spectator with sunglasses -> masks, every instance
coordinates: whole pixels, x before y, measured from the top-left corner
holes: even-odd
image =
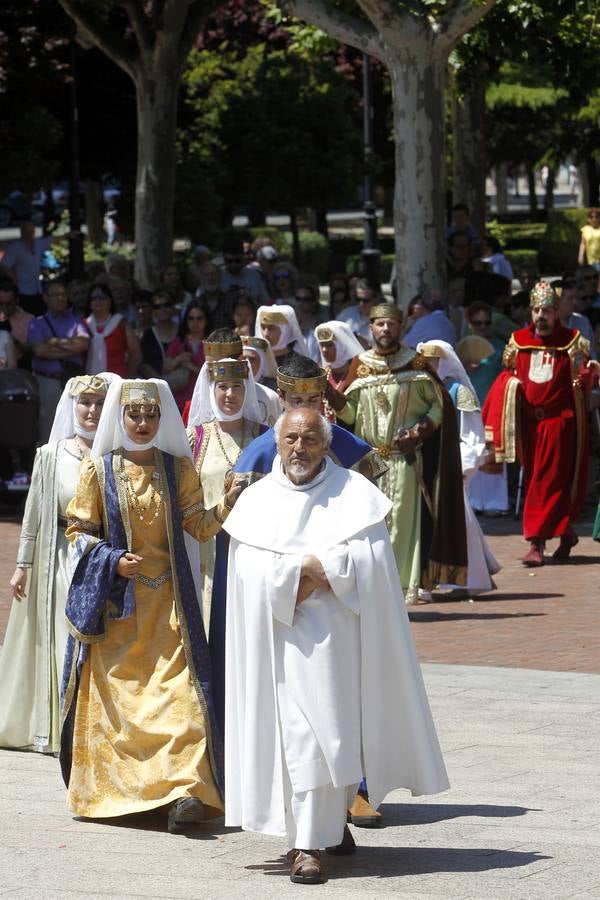
[[[590,343],[590,358],[596,359],[595,338],[594,329],[588,317],[575,311],[575,305],[577,297],[577,284],[573,273],[565,273],[561,280],[552,284],[554,288],[558,288],[559,300],[558,310],[560,321],[564,327],[578,330]]]
[[[272,276],[274,287],[274,303],[278,305],[291,305],[297,312],[297,307],[295,299],[295,290],[298,279],[298,272],[296,268],[287,261],[281,261],[274,265],[272,271]]]
[[[354,301],[352,305],[345,308],[338,314],[337,320],[347,323],[365,349],[371,346],[372,338],[370,324],[370,312],[373,305],[380,302],[380,293],[377,287],[369,282],[366,278],[357,278],[351,289],[351,295]]]
[[[575,275],[577,291],[577,297],[575,303],[576,311],[587,316],[588,311],[593,307],[600,306],[600,295],[598,292],[598,285],[599,273],[590,265],[582,265],[577,268]]]
[[[177,318],[175,310],[175,304],[173,296],[167,290],[158,290],[152,293],[152,303],[154,323],[152,327],[146,329],[141,339],[141,346],[143,361],[139,371],[146,378],[161,377],[163,368],[163,362],[170,344],[177,335]]]
[[[163,364],[163,372],[168,375],[178,367],[182,367],[188,371],[189,375],[186,385],[180,390],[173,390],[174,395],[178,408],[182,411],[186,403],[192,396],[196,379],[205,360],[203,342],[207,327],[207,314],[201,302],[196,300],[188,305],[185,315],[180,324],[178,334],[169,344]]]
[[[256,305],[268,304],[270,300],[260,274],[255,270],[244,265],[244,251],[242,239],[235,237],[231,237],[224,242],[223,251],[224,267],[221,277],[221,289],[226,293],[233,287],[245,289]]]

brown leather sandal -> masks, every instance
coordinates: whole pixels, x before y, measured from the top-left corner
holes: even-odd
[[[323,883],[323,877],[321,867],[320,854],[320,850],[303,850],[295,848],[288,852],[287,856],[291,866],[290,880],[294,883],[315,884]]]

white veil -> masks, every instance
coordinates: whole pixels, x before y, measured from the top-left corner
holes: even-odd
[[[57,406],[53,423],[48,442],[48,444],[55,444],[62,440],[73,437],[76,432],[76,422],[75,407],[77,398],[70,395],[69,392],[74,382],[86,376],[76,376],[67,381]],[[111,381],[119,377],[112,373],[106,372],[99,372],[96,377],[101,378],[110,385]],[[87,432],[81,436],[87,436],[92,437],[91,433]]]
[[[149,382],[158,386],[160,401],[160,422],[158,430],[152,443],[154,447],[178,457],[191,457],[191,452],[184,425],[170,388],[163,379],[148,379]],[[113,380],[109,388],[100,422],[92,448],[91,456],[98,457],[123,446],[121,391],[122,385],[127,382],[117,376],[113,376]],[[130,379],[135,382],[144,381],[141,379]]]
[[[257,346],[248,342],[248,338],[242,335],[243,353],[245,358],[248,358],[248,353],[253,352],[258,355],[260,362],[258,373],[255,377],[255,382],[259,383],[265,378],[276,379],[277,366],[271,345],[266,341],[267,349]],[[251,337],[250,340],[255,340]]]
[[[248,377],[244,381],[245,388],[244,403],[238,414],[231,416],[224,414],[217,406],[214,393],[215,382],[211,383],[208,377],[208,363],[204,363],[196,381],[192,397],[188,419],[188,426],[198,426],[215,419],[223,421],[227,420],[244,418],[253,422],[262,423],[264,418],[261,412],[258,400],[255,381],[249,361],[244,359],[248,369]],[[218,362],[231,361],[236,361],[229,358]]]
[[[323,332],[327,329],[332,332],[336,351],[336,358],[333,364],[325,361],[321,352],[321,364],[323,367],[340,368],[347,362],[361,353],[364,352],[364,348],[358,340],[347,323],[335,320],[332,320],[318,325],[314,330],[315,336],[320,347],[320,342],[319,334]]]
[[[277,324],[281,331],[278,344],[272,347],[273,351],[286,349],[290,343],[294,343],[293,350],[301,355],[309,356],[308,348],[297,319],[295,311],[292,306],[283,304],[274,306],[262,306],[258,308],[256,319],[255,332],[255,336],[259,337],[263,337],[260,326],[263,313],[277,313],[281,314],[285,317],[287,324]]]
[[[442,352],[439,356],[440,360],[437,372],[438,377],[443,381],[448,378],[453,379],[470,389],[476,398],[477,394],[469,377],[463,365],[452,346],[448,342],[441,340],[436,339],[419,343],[416,348],[417,353],[421,353],[424,347],[438,347]]]

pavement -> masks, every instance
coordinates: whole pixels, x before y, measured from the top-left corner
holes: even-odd
[[[381,830],[353,829],[359,852],[347,858],[324,857],[328,882],[321,887],[290,884],[282,840],[228,829],[213,833],[199,829],[187,836],[168,835],[164,819],[154,815],[109,821],[75,819],[68,811],[56,759],[12,751],[0,751],[0,898],[80,898],[114,900],[136,898],[205,898],[211,900],[296,897],[307,892],[321,897],[392,898],[497,898],[501,900],[556,900],[600,898],[600,645],[598,641],[598,545],[590,541],[590,515],[579,528],[582,536],[572,563],[528,571],[517,561],[526,549],[513,519],[482,520],[493,551],[503,566],[495,593],[472,602],[443,600],[411,609],[410,616],[451,784],[449,792],[433,797],[411,798],[404,790],[391,793],[382,807],[386,824]],[[5,584],[13,569],[18,535],[18,521],[0,521],[0,584]],[[6,589],[0,590],[0,635],[9,609]]]

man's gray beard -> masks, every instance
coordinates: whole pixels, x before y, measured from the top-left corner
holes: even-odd
[[[317,474],[321,467],[321,465],[315,470],[313,471],[310,466],[304,463],[303,461],[296,460],[288,463],[285,467],[285,473],[290,481],[294,484],[299,485],[305,484],[311,481]]]

